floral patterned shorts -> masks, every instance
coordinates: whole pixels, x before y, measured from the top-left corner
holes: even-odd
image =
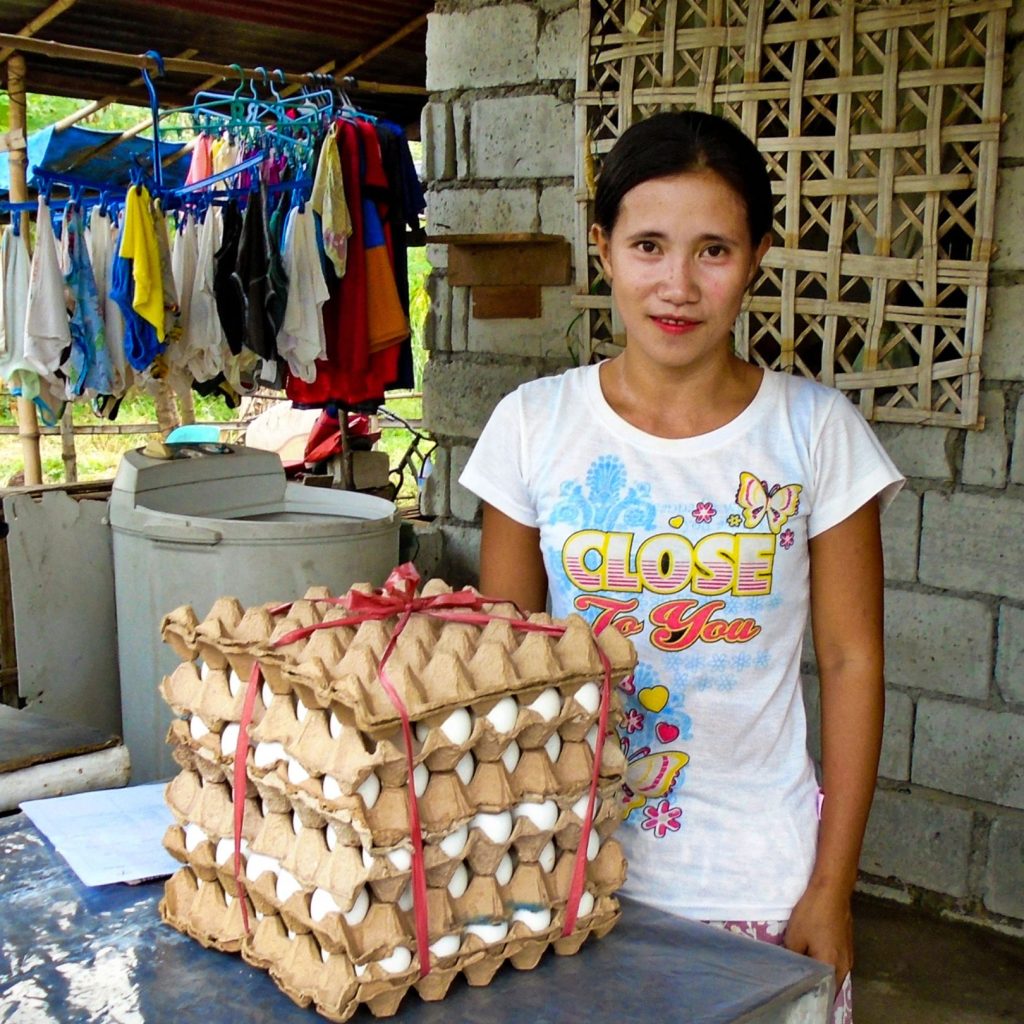
[[[784,944],[786,921],[705,921],[704,923],[717,928],[780,946]],[[848,973],[836,996],[829,1024],[853,1024],[852,993],[851,977]]]

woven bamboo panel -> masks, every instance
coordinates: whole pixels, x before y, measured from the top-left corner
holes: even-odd
[[[770,168],[776,201],[773,245],[736,327],[737,352],[756,364],[819,379],[848,393],[870,420],[976,428],[988,274],[993,248],[994,211],[1008,0],[643,0],[580,0],[582,37],[577,80],[577,207],[575,253],[579,275],[586,267],[586,294],[579,295],[579,358],[585,362],[613,352],[622,339],[595,250],[588,243],[593,175],[618,135],[633,122],[660,110],[696,108],[722,114],[754,137]]]

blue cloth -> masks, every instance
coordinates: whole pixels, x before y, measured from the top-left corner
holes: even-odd
[[[145,371],[167,346],[158,340],[155,327],[138,314],[133,307],[134,284],[132,270],[132,261],[120,255],[125,220],[118,234],[112,268],[112,280],[110,294],[122,312],[124,323],[124,347],[126,360],[136,371]]]

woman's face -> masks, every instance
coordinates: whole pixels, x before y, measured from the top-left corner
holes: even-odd
[[[649,180],[631,189],[624,197],[611,235],[596,226],[594,235],[606,276],[611,281],[614,300],[626,329],[627,351],[657,369],[672,371],[697,368],[708,359],[728,356],[733,327],[745,293],[769,244],[767,237],[756,249],[751,241],[744,202],[720,176],[705,170]]]

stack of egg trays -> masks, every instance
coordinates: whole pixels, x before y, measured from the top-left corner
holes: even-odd
[[[486,985],[505,959],[522,970],[534,967],[547,948],[574,954],[589,934],[604,936],[619,917],[613,893],[625,879],[625,859],[611,835],[618,823],[625,761],[611,733],[604,746],[584,888],[574,932],[563,938],[566,902],[592,776],[602,676],[591,630],[581,618],[569,617],[563,637],[521,632],[498,620],[479,627],[413,615],[386,666],[416,725],[415,784],[424,837],[431,971],[421,980],[415,950],[408,823],[408,774],[397,715],[376,679],[379,659],[395,625],[394,619],[333,628],[277,649],[273,641],[302,626],[344,616],[318,587],[281,614],[266,605],[244,611],[234,599],[219,600],[201,623],[187,606],[166,617],[163,636],[185,660],[161,685],[161,693],[179,715],[168,735],[183,770],[166,791],[176,821],[164,840],[169,851],[186,865],[169,882],[160,909],[165,920],[208,946],[230,951],[267,970],[288,996],[334,1020],[346,1020],[362,1002],[377,1016],[392,1015],[411,986],[425,999],[441,999],[459,971],[474,985]],[[254,927],[246,934],[235,880],[231,785],[245,683],[256,659],[264,673],[250,727],[242,856],[243,896]],[[629,642],[612,629],[598,640],[611,663],[613,685],[631,671],[636,657]],[[424,596],[450,591],[436,580],[424,587]],[[490,614],[514,616],[511,605],[495,605]]]

